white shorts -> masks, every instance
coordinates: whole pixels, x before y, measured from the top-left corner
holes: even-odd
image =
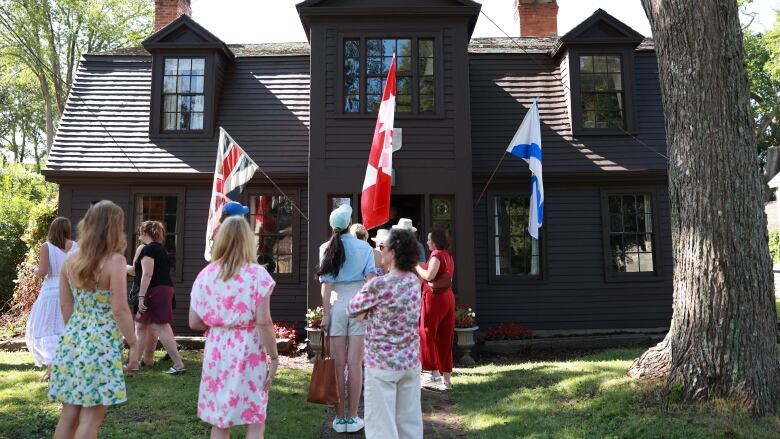
[[[361,282],[339,283],[334,284],[334,289],[331,293],[330,327],[329,336],[365,336],[365,322],[349,316],[347,312],[347,306],[349,302],[360,290],[365,282]]]

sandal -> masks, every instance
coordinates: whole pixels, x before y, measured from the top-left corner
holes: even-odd
[[[171,367],[164,373],[171,375],[176,375],[181,374],[186,372],[186,368],[184,367],[177,369],[175,367]]]

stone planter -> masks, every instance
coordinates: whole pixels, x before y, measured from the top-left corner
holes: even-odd
[[[310,359],[311,362],[314,362],[321,355],[322,349],[322,330],[318,328],[314,328],[306,327],[308,346],[314,354]]]
[[[472,349],[475,345],[474,333],[478,328],[478,326],[474,326],[469,328],[455,328],[455,332],[457,336],[457,344],[462,353],[459,363],[464,366],[472,366],[476,363],[470,354]]]

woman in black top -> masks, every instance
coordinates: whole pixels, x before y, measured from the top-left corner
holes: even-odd
[[[147,337],[156,333],[173,362],[173,367],[169,368],[168,373],[179,373],[184,371],[184,365],[179,354],[171,325],[173,321],[172,315],[173,285],[170,275],[170,270],[168,254],[162,243],[165,236],[165,231],[162,223],[155,221],[144,221],[139,230],[139,238],[144,245],[134,262],[134,269],[136,276],[139,280],[138,309],[136,317],[139,346],[146,346]],[[143,361],[154,361],[150,357]]]

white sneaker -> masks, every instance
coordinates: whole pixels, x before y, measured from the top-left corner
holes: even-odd
[[[350,418],[340,418],[336,417],[333,421],[332,426],[334,430],[338,433],[346,433],[347,431],[347,420]]]
[[[354,433],[359,431],[363,429],[365,425],[364,421],[358,416],[346,419],[346,433]]]

